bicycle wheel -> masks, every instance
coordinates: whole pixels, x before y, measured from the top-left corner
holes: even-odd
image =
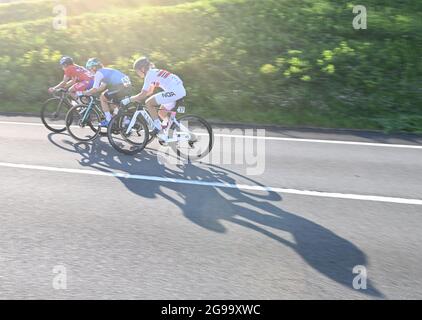
[[[146,122],[140,114],[138,115],[135,123],[131,130],[128,133],[127,130],[132,118],[128,113],[122,113],[114,117],[113,117],[108,127],[108,138],[111,145],[118,151],[125,154],[133,155],[143,150],[148,143],[149,139],[149,131]]]
[[[99,134],[101,129],[100,124],[101,119],[100,115],[97,110],[91,109],[85,120],[84,119],[88,106],[84,105],[79,105],[71,108],[66,116],[66,127],[69,133],[75,140],[87,142],[87,141],[91,141],[97,138]]]
[[[190,161],[198,160],[204,157],[211,152],[214,142],[214,136],[212,128],[207,121],[200,117],[192,115],[185,115],[178,119],[180,126],[173,124],[169,131],[169,138],[181,138],[181,140],[176,142],[170,142],[169,144],[173,150],[177,153],[178,156]],[[189,140],[184,140],[183,138],[187,133],[190,137]]]
[[[155,138],[155,135],[152,135],[151,132],[153,130],[149,130],[149,138],[147,142],[147,145],[151,143]]]
[[[43,106],[42,106],[40,115],[42,122],[48,130],[56,133],[60,133],[66,131],[66,125],[65,121],[66,115],[71,107],[65,100],[61,100],[60,98],[55,97],[51,98],[44,102]]]
[[[98,133],[100,137],[106,137],[108,129],[105,127],[100,127],[99,133]],[[100,122],[104,120],[105,120],[105,116],[101,109],[100,108],[96,108],[97,113],[98,113],[100,118]],[[90,123],[88,124],[93,132],[96,132],[98,128],[97,128],[95,124],[92,124]]]

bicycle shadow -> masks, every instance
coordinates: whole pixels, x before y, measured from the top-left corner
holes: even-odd
[[[163,182],[154,182],[123,178],[117,178],[125,185],[128,190],[141,197],[150,198],[163,198],[180,208],[184,216],[192,222],[201,227],[213,232],[224,233],[229,232],[224,224],[228,222],[257,232],[295,251],[308,265],[328,278],[352,290],[353,277],[353,268],[358,265],[367,266],[368,262],[365,253],[355,245],[326,228],[312,221],[279,208],[282,198],[279,193],[268,191],[259,193],[242,190],[238,188],[225,188]],[[123,172],[131,174],[142,174],[169,178],[174,179],[210,181],[232,185],[237,183],[237,179],[247,180],[250,185],[262,185],[252,179],[227,169],[212,165],[204,167],[190,163],[174,166],[174,168],[159,164],[156,152],[150,148],[135,156],[128,156],[117,153],[109,144],[97,140],[92,143],[74,143],[68,139],[63,142],[68,146],[65,150],[78,153],[81,157],[79,161],[81,166],[85,166],[106,172]],[[359,290],[362,294],[376,298],[386,298],[368,279],[366,290]],[[266,227],[290,233],[294,241],[290,241],[266,229]],[[169,192],[163,192],[162,187],[176,192],[177,196],[171,196]]]

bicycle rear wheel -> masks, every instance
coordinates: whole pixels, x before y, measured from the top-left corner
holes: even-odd
[[[176,152],[178,156],[190,161],[198,160],[204,157],[211,152],[214,142],[214,136],[212,128],[207,121],[200,117],[192,115],[185,115],[178,119],[180,126],[177,126],[174,122],[169,131],[169,138],[183,137],[186,134],[190,135],[190,140],[183,140],[169,143],[172,149]]]
[[[100,133],[101,128],[100,125],[101,117],[97,110],[93,108],[90,110],[89,115],[85,116],[88,106],[84,105],[79,105],[71,108],[68,113],[66,117],[66,127],[70,135],[76,140],[86,142],[91,141],[97,138]]]
[[[66,100],[62,100],[59,98],[55,97],[49,99],[45,101],[41,109],[40,116],[42,122],[47,129],[53,132],[58,133],[64,132],[66,129],[66,125],[65,121],[66,115],[71,107]]]
[[[142,151],[148,143],[149,139],[150,140],[148,127],[145,120],[143,119],[142,115],[139,114],[133,127],[128,133],[127,129],[131,121],[133,114],[125,113],[121,113],[114,117],[113,117],[109,125],[107,134],[110,144],[118,151],[125,154],[132,155]]]

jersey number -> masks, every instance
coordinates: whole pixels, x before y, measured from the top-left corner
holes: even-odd
[[[128,87],[131,86],[131,82],[129,77],[127,76],[123,78],[122,77],[122,82],[124,87]]]

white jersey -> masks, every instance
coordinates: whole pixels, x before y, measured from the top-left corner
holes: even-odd
[[[144,80],[144,84],[142,90],[147,91],[153,86],[156,88],[160,88],[166,91],[170,91],[184,84],[178,76],[171,73],[165,70],[159,69],[150,69],[147,73]]]

